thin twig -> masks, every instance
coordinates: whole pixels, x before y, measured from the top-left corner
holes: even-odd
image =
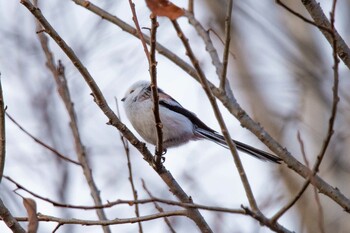
[[[169,219],[166,217],[164,217],[164,220],[170,231],[170,232],[175,233],[176,233],[176,232],[172,226]],[[151,199],[154,199],[154,197],[151,192],[150,192],[146,186],[145,181],[142,179],[141,178],[142,184],[142,185],[144,189],[147,193]],[[156,209],[160,212],[164,212],[164,210],[157,202],[153,202]]]
[[[145,53],[149,63],[150,63],[150,55],[146,44],[145,41],[143,34],[141,31],[141,30],[137,16],[135,8],[135,5],[132,0],[129,0],[129,4],[131,9],[132,15],[133,17],[132,18],[134,22],[137,32],[137,34],[141,42]]]
[[[5,162],[6,152],[6,144],[5,125],[5,112],[6,110],[4,102],[3,95],[2,87],[1,72],[0,74],[0,183],[1,183],[4,171]]]
[[[152,24],[151,29],[150,50],[149,67],[151,82],[151,87],[153,106],[153,111],[154,115],[157,138],[155,156],[155,166],[158,167],[161,163],[163,151],[163,135],[162,128],[163,126],[160,118],[159,107],[159,99],[157,83],[157,72],[156,49],[156,34],[158,26],[157,16],[152,13],[150,17]]]
[[[157,19],[156,15],[152,14],[150,16],[152,24],[151,28],[150,47],[150,51],[148,51],[145,39],[139,25],[139,23],[135,8],[135,4],[130,0],[129,0],[129,4],[132,12],[134,24],[138,33],[139,38],[142,44],[147,58],[149,63],[149,69],[151,81],[151,86],[153,106],[153,111],[155,120],[155,124],[157,136],[156,148],[155,153],[155,167],[158,168],[161,163],[161,160],[163,152],[163,140],[162,125],[159,113],[159,100],[157,84],[157,71],[156,66],[157,68],[156,55],[156,33],[158,25]]]
[[[134,223],[148,221],[161,218],[175,216],[186,216],[187,211],[183,210],[174,210],[176,211],[171,211],[160,213],[147,215],[139,217],[129,218],[118,218],[111,220],[91,220],[72,218],[66,219],[42,214],[38,213],[38,220],[40,221],[51,222],[56,222],[60,224],[79,224],[85,226],[97,226],[95,225],[103,226]],[[16,218],[17,221],[28,221],[28,218],[18,218],[20,217]]]
[[[138,200],[138,196],[137,191],[135,187],[133,176],[132,167],[131,163],[129,146],[128,141],[125,139],[124,138],[120,131],[119,132],[121,141],[122,141],[123,146],[127,160],[127,163],[129,178],[128,178],[130,183],[133,195],[134,201],[136,201]],[[119,106],[116,96],[115,98],[117,113],[117,114],[120,120],[121,118],[119,110]],[[139,205],[137,204],[135,204],[135,211],[136,217],[140,217],[139,209]],[[142,223],[140,222],[138,222],[139,232],[141,233],[143,232]]]
[[[317,1],[313,0],[309,0],[307,1],[301,0],[301,2],[314,20],[317,25],[320,25],[330,29],[335,33],[329,33],[324,30],[321,30],[321,31],[331,46],[335,45],[336,44],[335,50],[337,55],[341,58],[345,65],[350,69],[350,49],[349,47],[344,40],[337,31],[334,26],[335,25],[332,26],[331,24],[324,13],[320,5]]]
[[[218,53],[210,37],[209,31],[204,29],[203,25],[196,19],[193,15],[186,11],[184,15],[188,18],[189,22],[194,28],[198,34],[202,39],[205,45],[205,47],[211,58],[212,63],[216,69],[216,74],[220,81],[221,76],[222,78],[223,72],[223,64],[220,60]],[[228,85],[228,80],[225,80],[226,84],[224,88],[224,92],[222,89],[219,89],[222,93],[229,97],[230,101],[235,102],[237,102],[234,97],[230,85]],[[194,77],[200,82],[201,84],[200,78],[201,77]],[[215,86],[209,85],[211,89]]]
[[[232,8],[233,2],[232,0],[228,0],[228,4],[227,9],[225,21],[225,39],[223,59],[223,66],[222,73],[220,77],[220,89],[223,91],[225,91],[226,80],[227,78],[228,60],[230,48],[231,32],[231,22]]]
[[[215,98],[213,95],[211,90],[208,85],[207,80],[204,73],[199,64],[197,59],[194,54],[188,41],[181,29],[177,21],[172,21],[174,27],[186,50],[186,54],[190,59],[199,76],[202,86],[211,104],[217,120],[221,128],[222,133],[228,145],[232,155],[242,182],[251,208],[255,211],[259,211],[258,207],[248,180],[242,164],[235,146],[229,134],[225,123],[219,109]]]
[[[299,18],[305,22],[314,26],[329,33],[332,33],[331,29],[322,25],[319,25],[313,21],[309,19],[308,19],[301,14],[292,9],[280,0],[276,0],[276,3],[295,16]]]
[[[310,183],[312,176],[309,176],[306,180],[301,188],[297,194],[284,206],[272,217],[271,216],[270,220],[272,223],[277,222],[278,219],[286,212],[299,200],[306,190]],[[302,140],[299,132],[298,131],[297,138],[298,140],[301,148],[301,152],[305,162],[306,166],[309,167],[308,161],[306,156],[305,151],[304,144]]]
[[[331,115],[329,119],[328,129],[326,138],[325,139],[320,152],[318,156],[317,155],[317,160],[314,166],[313,167],[313,175],[315,175],[318,171],[321,163],[329,144],[332,137],[334,133],[334,125],[336,117],[337,112],[337,108],[339,101],[338,91],[339,87],[339,72],[338,74],[339,60],[337,54],[337,42],[335,24],[335,16],[336,0],[333,0],[332,10],[330,14],[331,22],[331,28],[332,32],[331,35],[332,39],[333,57],[334,62],[333,71],[333,102],[331,111]]]
[[[73,160],[59,152],[55,149],[42,141],[30,133],[25,129],[24,129],[22,125],[21,125],[7,112],[6,111],[6,116],[23,132],[28,136],[31,138],[40,145],[47,149],[57,156],[58,157],[63,160],[77,165],[82,166],[81,163],[78,162]]]
[[[216,69],[216,73],[218,77],[222,77],[221,76],[223,72],[223,66],[219,58],[217,51],[214,46],[209,35],[208,31],[203,28],[203,27],[194,16],[190,12],[186,11],[185,14],[189,21],[196,30],[199,35],[202,39],[211,58],[212,62],[212,63]]]

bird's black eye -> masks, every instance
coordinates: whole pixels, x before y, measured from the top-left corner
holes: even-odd
[[[129,94],[133,93],[134,92],[133,88],[132,90],[130,90]]]

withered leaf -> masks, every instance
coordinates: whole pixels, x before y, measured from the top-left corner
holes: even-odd
[[[158,16],[165,16],[172,20],[175,20],[181,16],[184,15],[184,10],[180,8],[171,2],[167,0],[146,0],[146,3],[148,7],[152,12],[154,14]]]

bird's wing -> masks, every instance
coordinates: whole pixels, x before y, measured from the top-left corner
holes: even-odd
[[[182,115],[186,117],[193,123],[195,127],[203,129],[214,133],[215,131],[209,127],[196,116],[195,114],[181,106],[180,104],[169,96],[167,94],[167,98],[160,98],[159,102],[159,106],[160,105],[170,110]]]

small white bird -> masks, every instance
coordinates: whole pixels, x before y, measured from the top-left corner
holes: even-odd
[[[193,140],[207,139],[216,143],[226,148],[228,148],[227,144],[223,136],[222,136],[202,122],[197,116],[180,105],[177,101],[160,89],[158,87],[159,101],[159,113],[162,124],[163,140],[163,147],[166,148],[176,147]],[[131,86],[127,91],[124,98],[122,99],[127,116],[133,126],[143,139],[149,143],[156,145],[157,139],[157,135],[154,117],[153,104],[151,97],[151,91],[150,82],[146,81],[138,81]],[[233,141],[238,149],[260,159],[277,163],[279,163],[280,159],[273,155],[245,144],[235,140]]]

